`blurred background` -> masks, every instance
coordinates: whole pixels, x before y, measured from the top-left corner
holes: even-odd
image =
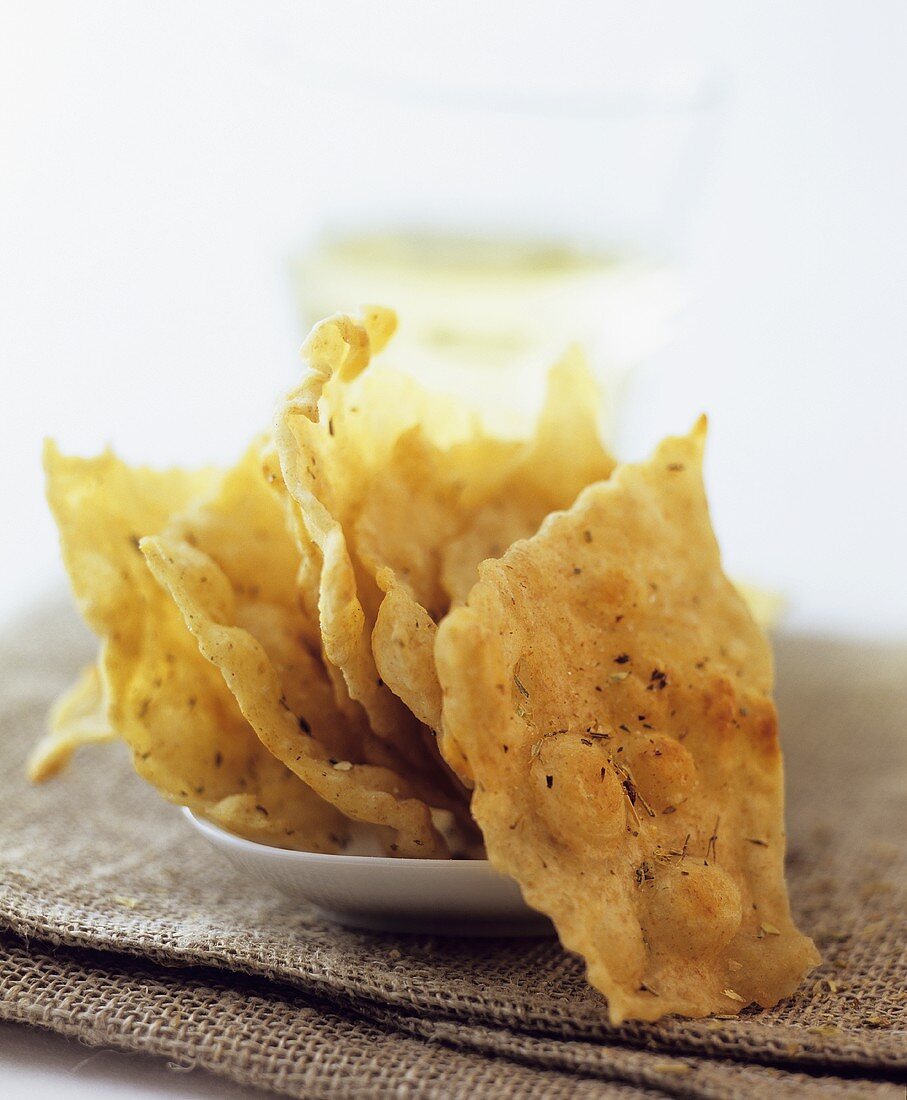
[[[623,458],[643,457],[663,433],[685,431],[703,409],[712,420],[707,471],[716,525],[731,574],[783,593],[793,628],[873,635],[907,632],[907,494],[905,488],[907,290],[907,7],[898,0],[796,3],[468,3],[101,2],[53,3],[0,5],[0,478],[3,522],[0,618],[63,580],[39,471],[41,438],[53,434],[64,449],[93,454],[109,442],[128,459],[153,464],[229,461],[270,417],[276,398],[299,374],[297,350],[309,322],[324,314],[379,300],[398,309],[402,327],[388,357],[443,387],[479,396],[502,431],[518,428],[536,406],[544,367],[573,338],[585,343],[606,392],[605,424]]]

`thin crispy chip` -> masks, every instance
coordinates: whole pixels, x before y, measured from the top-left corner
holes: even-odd
[[[341,456],[335,443],[335,421],[359,411],[330,405],[323,419],[318,405],[326,388],[356,377],[369,361],[369,334],[365,327],[342,315],[321,323],[312,331],[303,349],[306,371],[301,385],[286,398],[278,414],[276,436],[284,484],[297,505],[305,532],[320,554],[318,617],[326,660],[342,671],[350,697],[363,705],[373,729],[413,761],[413,746],[419,742],[415,719],[379,678],[372,654],[367,621],[376,608],[376,597],[360,592],[344,529],[344,520],[358,500],[362,469],[369,459],[355,441],[360,437],[354,430],[344,434],[346,445]],[[391,311],[378,312],[372,323],[381,340],[395,322]],[[363,405],[363,428],[367,430],[366,414],[374,409],[373,402]],[[368,440],[376,450],[380,444],[380,434],[372,432]]]
[[[414,382],[379,369],[364,370],[371,349],[366,326],[341,316],[316,327],[305,348],[309,369],[301,387],[290,396],[279,417],[278,438],[283,473],[310,536],[323,550],[320,615],[327,659],[342,669],[352,697],[360,699],[379,728],[384,721],[388,686],[421,721],[438,728],[440,694],[432,657],[434,625],[475,580],[478,561],[501,552],[516,538],[530,536],[550,509],[567,507],[587,482],[608,476],[614,464],[598,438],[596,386],[580,353],[573,349],[551,372],[547,400],[534,437],[529,442],[500,440],[484,434],[477,416],[454,400],[427,393]]]
[[[504,442],[478,434],[443,450],[412,431],[401,437],[355,525],[355,544],[359,555],[386,594],[371,638],[377,666],[384,681],[433,729],[440,729],[440,691],[433,659],[435,624],[453,603],[461,602],[477,578],[480,561],[501,555],[516,539],[531,537],[549,511],[568,507],[584,486],[610,475],[615,463],[602,444],[597,429],[597,391],[583,357],[574,349],[550,371],[546,400],[533,438],[525,443]],[[387,523],[388,515],[404,517],[400,524]]]
[[[283,511],[285,528],[293,537],[297,554],[297,562],[295,583],[296,597],[305,615],[305,627],[308,639],[312,647],[322,651],[322,642],[319,624],[318,602],[321,566],[320,553],[306,532],[297,507],[287,491],[280,468],[279,458],[272,437],[263,437],[261,441],[261,467],[264,478]],[[351,701],[345,687],[337,702],[346,713],[355,714],[362,708]]]
[[[458,535],[442,548],[442,582],[451,602],[455,605],[463,601],[476,580],[479,562],[500,556],[514,541],[532,536],[548,513],[569,507],[585,486],[609,477],[616,463],[603,445],[598,430],[599,397],[595,381],[580,350],[574,347],[549,372],[545,400],[534,437],[519,450],[496,484],[473,496],[474,507]]]
[[[398,583],[392,570],[384,569],[379,572],[378,581],[386,595],[380,606],[372,636],[372,644],[377,666],[383,679],[420,721],[434,729],[440,728],[441,693],[434,662],[434,646],[437,627],[432,617],[404,585]]]
[[[107,718],[107,700],[97,665],[91,665],[84,669],[78,680],[58,701],[51,712],[48,731],[35,747],[29,757],[27,768],[28,777],[35,782],[41,782],[57,774],[68,765],[75,751],[84,744],[111,742],[118,737]]]
[[[439,629],[435,652],[444,693],[442,748],[453,765],[476,780],[472,805],[493,864],[519,881],[528,903],[553,917],[564,945],[585,958],[590,982],[607,995],[612,1020],[736,1012],[752,1001],[769,1006],[792,991],[819,955],[791,921],[783,874],[782,768],[772,690],[770,647],[722,570],[701,479],[704,420],[689,437],[665,440],[648,463],[620,467],[610,480],[588,487],[569,511],[549,517],[534,538],[514,544],[500,560],[486,561],[465,605],[450,613]]]
[[[202,655],[221,671],[242,710],[268,750],[287,764],[302,781],[351,819],[389,826],[397,832],[391,848],[396,854],[439,858],[448,855],[445,843],[433,826],[429,806],[415,797],[403,778],[387,768],[334,758],[318,737],[331,732],[326,724],[313,725],[315,713],[307,701],[304,705],[311,718],[297,715],[286,696],[282,682],[266,650],[254,634],[238,625],[239,615],[234,593],[224,573],[210,557],[187,544],[156,537],[142,540],[142,549],[155,576],[167,587],[198,642]]]
[[[173,597],[206,658],[219,668],[245,715],[266,747],[314,790],[350,818],[398,830],[399,836],[390,840],[391,850],[404,854],[435,856],[447,854],[440,836],[433,829],[429,806],[415,794],[436,795],[438,806],[449,800],[449,792],[437,792],[421,773],[405,773],[387,746],[373,737],[360,710],[354,720],[337,709],[331,684],[317,654],[310,652],[304,612],[293,598],[298,557],[279,500],[268,490],[260,446],[253,446],[238,467],[227,474],[217,494],[170,522],[164,536],[143,541],[142,548],[153,573]]]
[[[384,595],[371,622],[371,647],[378,675],[420,720],[435,730],[439,728],[441,699],[433,655],[436,624],[450,608],[441,575],[442,552],[463,527],[468,515],[463,496],[469,485],[462,460],[475,461],[477,454],[493,450],[493,442],[478,438],[445,451],[428,440],[420,429],[412,428],[402,434],[384,462],[373,474],[368,494],[349,526],[352,552],[360,563],[360,588],[375,583]],[[486,469],[498,469],[491,453]]]
[[[77,600],[88,623],[102,641],[99,666],[106,693],[108,723],[131,748],[136,771],[172,801],[183,804],[234,831],[283,846],[333,852],[344,846],[345,821],[264,749],[217,672],[202,658],[177,609],[149,572],[139,547],[141,537],[162,530],[175,512],[187,509],[199,496],[212,493],[220,476],[214,472],[157,471],[127,466],[109,453],[90,460],[64,457],[49,443],[45,452],[49,501],[60,530],[63,554]]]
[[[285,697],[293,705],[300,729],[314,724],[332,755],[359,754],[375,742],[359,706],[345,714],[338,713],[332,689],[320,660],[318,626],[311,623],[296,586],[300,565],[297,543],[288,527],[284,504],[269,483],[269,440],[260,438],[249,447],[236,467],[225,473],[216,490],[170,518],[162,534],[172,543],[186,543],[209,556],[226,578],[234,597],[239,624],[258,639],[279,671]]]
[[[445,443],[470,433],[476,416],[457,403],[422,390],[414,381],[390,372],[364,372],[375,335],[380,349],[396,322],[391,311],[375,309],[368,312],[362,325],[346,317],[331,318],[314,329],[302,351],[307,365],[302,384],[281,404],[275,431],[283,481],[298,510],[297,518],[320,558],[318,613],[324,655],[329,667],[340,671],[347,696],[362,705],[374,731],[407,761],[409,774],[414,769],[435,777],[435,786],[448,789],[445,808],[458,815],[465,832],[476,838],[463,788],[441,757],[433,737],[385,683],[376,666],[371,640],[382,595],[374,572],[358,554],[353,532],[355,523],[401,438],[427,432],[432,440]],[[412,531],[412,544],[418,546],[418,533]]]
[[[532,535],[548,512],[568,507],[587,484],[610,476],[615,462],[600,441],[597,428],[599,402],[594,381],[582,356],[575,348],[551,369],[544,405],[533,437],[527,441],[502,440],[485,435],[478,420],[473,421],[468,435],[444,446],[419,426],[402,431],[383,462],[372,467],[361,502],[349,522],[355,554],[373,578],[388,567],[437,621],[452,603],[461,600],[477,578],[477,565],[487,557],[498,557],[514,540]],[[377,381],[370,395],[375,400],[378,389]],[[373,381],[385,377],[376,372]]]

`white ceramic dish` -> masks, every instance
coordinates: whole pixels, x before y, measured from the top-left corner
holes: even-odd
[[[237,837],[184,809],[183,814],[192,827],[246,876],[294,900],[308,902],[327,918],[342,925],[380,931],[482,936],[505,935],[545,935],[554,932],[549,920],[527,906],[515,881],[496,872],[486,860],[421,860],[365,854],[332,855],[279,849]]]

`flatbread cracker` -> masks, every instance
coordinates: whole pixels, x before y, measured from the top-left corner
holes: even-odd
[[[417,798],[417,791],[430,799],[434,789],[418,791],[419,776],[397,770],[386,746],[374,737],[361,710],[354,719],[339,710],[319,654],[310,651],[304,612],[294,597],[298,556],[279,501],[268,489],[260,446],[251,447],[240,464],[225,476],[217,492],[184,514],[172,518],[164,534],[141,541],[142,550],[153,573],[175,601],[205,658],[220,669],[239,706],[267,749],[319,795],[348,818],[397,831],[386,843],[392,854],[446,856],[446,844],[433,827],[430,806]]]
[[[814,946],[792,923],[783,874],[784,846],[782,772],[769,645],[722,569],[701,479],[704,420],[687,437],[667,439],[648,462],[619,467],[610,480],[587,487],[570,510],[549,516],[537,534],[480,567],[480,580],[439,628],[435,652],[443,693],[442,751],[455,769],[475,783],[472,806],[494,866],[518,880],[528,903],[553,918],[564,946],[584,957],[590,982],[607,996],[612,1021],[736,1012],[751,1001],[768,1007],[790,993],[819,958]]]
[[[50,442],[45,449],[48,499],[59,528],[64,559],[82,615],[101,640],[97,689],[86,681],[60,704],[65,712],[83,704],[131,747],[135,770],[171,801],[187,806],[232,831],[279,846],[338,852],[345,844],[346,822],[266,750],[242,715],[217,670],[202,658],[176,607],[150,574],[139,547],[141,537],[162,531],[176,513],[191,508],[194,502],[216,490],[221,474],[217,471],[159,471],[128,466],[109,452],[92,459],[64,457]],[[45,757],[42,778],[53,772]]]

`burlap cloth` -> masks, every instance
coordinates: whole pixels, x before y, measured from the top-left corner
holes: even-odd
[[[907,1067],[905,963],[907,799],[907,646],[782,637],[778,640],[779,698],[788,766],[789,876],[797,918],[819,944],[826,960],[794,998],[768,1012],[746,1011],[740,1018],[608,1026],[601,999],[583,983],[581,967],[550,939],[483,940],[377,935],[340,929],[248,885],[189,829],[179,813],[133,777],[121,751],[107,747],[84,750],[67,776],[37,790],[25,784],[21,763],[42,726],[48,703],[94,649],[64,603],[53,603],[5,631],[0,657],[0,1016],[115,1048],[159,1054],[179,1063],[294,1096],[709,1096],[902,1096]]]

